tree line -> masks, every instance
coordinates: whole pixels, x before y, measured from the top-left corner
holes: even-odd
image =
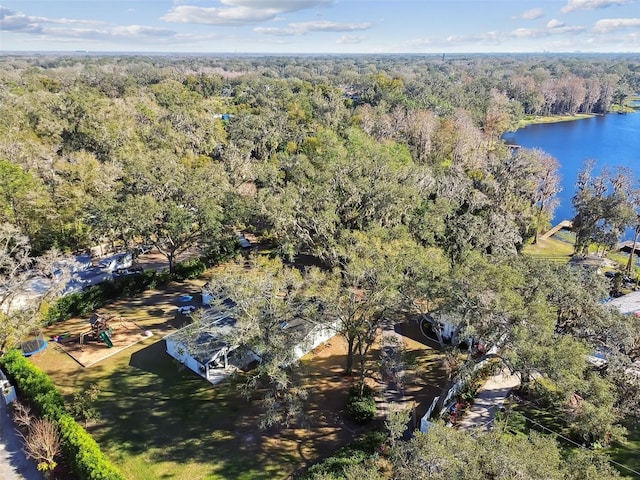
[[[605,111],[639,85],[640,65],[633,58],[468,57],[446,60],[422,57],[177,59],[144,57],[62,57],[40,58],[4,57],[0,64],[0,175],[0,219],[7,237],[2,266],[3,280],[10,277],[9,264],[27,276],[31,259],[51,250],[78,251],[107,240],[127,249],[142,241],[153,243],[166,257],[170,271],[182,251],[196,244],[205,251],[219,249],[242,229],[253,229],[272,245],[276,260],[253,259],[256,275],[244,275],[244,265],[231,266],[211,284],[221,298],[231,298],[244,325],[236,342],[260,348],[264,361],[250,381],[264,387],[265,426],[298,421],[306,392],[287,368],[290,347],[282,333],[282,324],[300,317],[316,323],[336,318],[349,347],[345,371],[364,379],[378,328],[401,314],[418,319],[439,311],[456,315],[460,335],[501,343],[503,364],[521,375],[525,388],[536,391],[559,409],[577,437],[590,444],[621,435],[620,421],[638,412],[640,382],[625,373],[638,354],[639,329],[636,323],[601,304],[609,289],[602,276],[522,256],[522,249],[549,223],[559,187],[557,160],[542,151],[508,148],[499,137],[524,115]],[[576,195],[579,249],[593,241],[610,244],[630,214],[622,199],[628,183],[610,175],[597,182],[586,168]],[[598,373],[587,364],[584,356],[596,350],[607,352],[608,368]],[[319,267],[302,271],[286,265],[302,255],[312,255]],[[620,213],[608,223],[602,217],[614,211]],[[568,408],[578,396],[581,408]],[[13,317],[3,312],[3,326]]]

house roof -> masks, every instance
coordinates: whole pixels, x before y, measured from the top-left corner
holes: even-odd
[[[202,364],[206,364],[219,355],[222,349],[229,345],[225,339],[235,326],[236,320],[223,312],[217,311],[210,311],[210,322],[194,323],[186,326],[179,330],[166,336],[165,339],[170,338],[177,343],[181,344],[185,351],[192,357]]]
[[[166,336],[165,339],[171,338],[171,340],[181,345],[185,352],[202,364],[209,363],[221,354],[222,350],[227,346],[229,351],[233,349],[226,340],[236,325],[236,319],[230,316],[228,309],[236,305],[229,298],[219,304],[205,310],[205,318],[211,320],[207,322],[197,322],[186,326]],[[280,328],[287,333],[292,345],[296,345],[303,341],[318,325],[300,317],[281,323]]]
[[[613,299],[606,303],[608,305],[616,308],[623,314],[629,314],[633,313],[640,312],[640,291],[636,291],[626,295]]]

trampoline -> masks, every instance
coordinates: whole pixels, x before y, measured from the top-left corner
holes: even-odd
[[[47,342],[44,338],[40,337],[31,339],[20,344],[20,348],[23,353],[24,357],[29,357],[35,354],[39,353],[43,351],[47,348]]]

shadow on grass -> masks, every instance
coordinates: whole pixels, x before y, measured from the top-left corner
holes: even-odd
[[[182,465],[197,464],[215,478],[242,478],[261,479],[282,478],[300,467],[317,461],[320,456],[334,451],[352,438],[351,428],[344,428],[340,417],[346,400],[346,385],[339,375],[342,363],[339,358],[325,358],[313,363],[309,379],[311,387],[308,409],[311,419],[310,429],[292,428],[263,433],[258,429],[259,411],[242,397],[238,388],[243,376],[213,386],[194,373],[179,366],[165,351],[164,342],[159,341],[131,355],[128,364],[122,363],[111,372],[102,372],[100,407],[102,414],[101,424],[94,432],[100,442],[121,465],[127,465],[136,457],[144,458],[155,471],[144,478],[173,478],[172,473],[163,469],[162,463]]]
[[[627,467],[636,471],[640,471],[640,421],[630,419],[623,423],[627,430],[627,434],[624,442],[613,441],[610,448],[604,451],[615,461]],[[619,468],[620,473],[627,476],[634,475],[628,470]],[[640,478],[640,475],[636,475],[632,478]]]
[[[247,378],[242,375],[214,386],[179,364],[166,353],[164,341],[159,340],[131,354],[116,357],[73,378],[76,386],[97,383],[101,391],[98,406],[103,418],[89,429],[111,458],[132,478],[139,480],[161,478],[260,479],[283,478],[320,460],[350,442],[363,428],[345,419],[347,392],[352,379],[342,376],[347,357],[335,348],[324,351],[320,349],[313,358],[302,362],[300,374],[310,389],[306,409],[309,419],[308,428],[289,428],[264,432],[260,431],[258,425],[261,412],[256,403],[249,403],[241,394],[238,387]],[[420,405],[418,415],[429,406],[434,396],[438,394],[443,377],[439,359],[441,353],[420,342],[411,345],[410,355],[415,359],[415,369],[410,372],[412,385],[406,392]]]

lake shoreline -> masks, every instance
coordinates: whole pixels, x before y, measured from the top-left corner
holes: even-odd
[[[506,144],[517,145],[523,148],[538,148],[556,158],[560,164],[559,173],[561,177],[561,190],[558,195],[559,204],[555,211],[553,222],[571,218],[575,215],[572,201],[578,176],[586,161],[595,161],[594,174],[598,175],[602,168],[608,168],[613,172],[618,166],[628,168],[636,178],[640,178],[640,160],[636,154],[640,149],[640,111],[634,113],[624,114],[612,113],[585,118],[580,121],[561,121],[543,124],[535,124],[501,136]]]
[[[527,126],[530,125],[547,124],[573,121],[596,117],[604,115],[605,114],[576,114],[574,115],[562,115],[540,116],[536,116],[528,118],[523,119],[518,122],[518,130]]]

